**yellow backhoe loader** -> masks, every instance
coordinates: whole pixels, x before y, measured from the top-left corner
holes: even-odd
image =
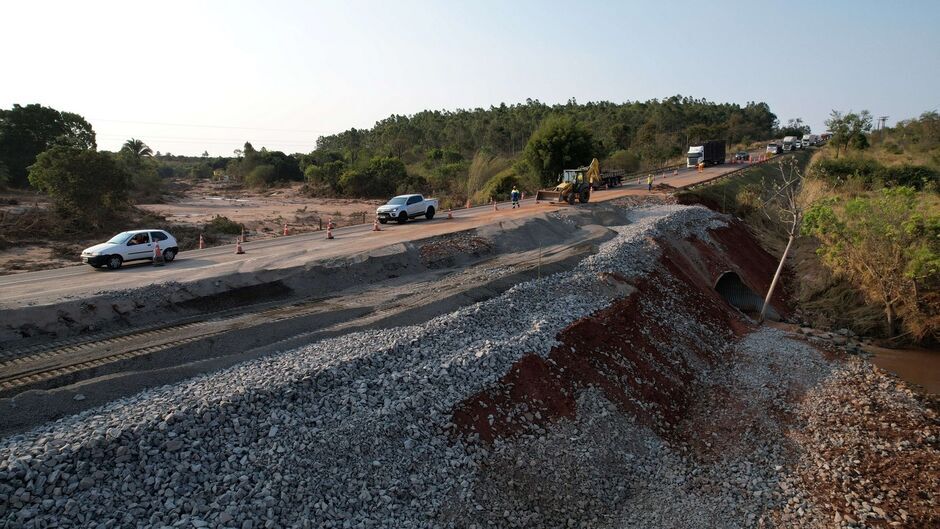
[[[559,179],[558,185],[550,189],[538,190],[536,197],[536,201],[563,202],[574,204],[576,200],[586,204],[589,200],[592,188],[603,185],[599,169],[599,162],[595,157],[589,166],[573,169],[565,169]]]

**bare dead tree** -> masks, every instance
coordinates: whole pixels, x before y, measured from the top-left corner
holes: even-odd
[[[759,324],[764,321],[769,304],[783,270],[786,260],[794,241],[799,234],[804,208],[800,200],[803,187],[804,176],[792,160],[788,163],[779,165],[782,180],[761,187],[765,190],[765,195],[761,200],[761,209],[765,216],[773,222],[778,222],[787,228],[788,240],[763,303],[759,318]]]

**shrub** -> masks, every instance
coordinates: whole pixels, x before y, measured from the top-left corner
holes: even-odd
[[[161,199],[163,190],[163,181],[155,171],[145,170],[131,175],[130,182],[132,199],[138,203],[154,202]]]
[[[903,165],[901,166],[885,168],[885,175],[884,179],[886,183],[890,183],[895,186],[903,186],[912,187],[918,190],[922,190],[929,187],[936,188],[940,175],[937,171],[925,166]]]
[[[513,169],[511,168],[500,172],[488,180],[479,194],[481,199],[486,199],[490,197],[494,197],[498,200],[503,200],[507,199],[513,187],[520,185],[520,179]]]
[[[852,178],[861,179],[866,185],[870,185],[875,179],[880,177],[885,168],[882,164],[870,158],[852,157],[847,157],[839,159],[822,159],[812,167],[812,176],[825,180],[832,185],[838,186]]]
[[[95,226],[101,226],[104,220],[111,215],[112,210],[126,207],[128,173],[118,165],[110,155],[93,150],[84,150],[71,147],[57,146],[40,154],[29,170],[29,182],[37,189],[49,195],[59,212],[80,222],[87,222]]]
[[[903,149],[896,143],[890,141],[886,141],[883,145],[884,150],[890,154],[899,155],[903,153]]]
[[[403,162],[396,158],[384,158],[378,157],[372,159],[364,170],[359,171],[353,170],[344,172],[340,179],[340,187],[345,195],[360,197],[377,197],[384,198],[396,192],[400,184],[408,182],[409,177]]]
[[[940,174],[930,167],[913,165],[885,166],[872,158],[848,157],[840,159],[827,159],[821,160],[814,165],[812,171],[813,176],[824,180],[834,186],[842,186],[851,180],[860,183],[862,188],[869,190],[885,185],[891,187],[906,186],[921,190],[928,188],[935,189],[940,181]]]
[[[250,187],[263,188],[273,183],[275,176],[275,168],[270,165],[258,165],[251,170],[245,177],[244,183]]]
[[[216,215],[205,227],[205,231],[209,231],[226,234],[236,235],[241,234],[244,227],[242,224],[235,222],[224,216]]]
[[[639,170],[640,164],[640,158],[638,154],[624,150],[617,150],[601,163],[601,168],[605,170],[609,169],[618,170],[623,170],[629,173]]]
[[[335,160],[317,165],[311,165],[306,168],[305,173],[305,177],[307,181],[312,187],[321,189],[325,187],[334,192],[340,191],[340,179],[346,167],[344,160]]]

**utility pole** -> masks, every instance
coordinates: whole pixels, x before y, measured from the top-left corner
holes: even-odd
[[[889,117],[890,116],[881,116],[877,119],[879,120],[879,125],[878,130],[882,130],[883,131],[885,127],[886,121]]]

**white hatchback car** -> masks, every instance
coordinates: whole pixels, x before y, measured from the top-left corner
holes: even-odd
[[[158,242],[165,262],[172,262],[179,250],[176,239],[166,231],[155,229],[125,231],[116,235],[106,242],[84,249],[81,255],[82,262],[96,268],[105,267],[113,270],[121,267],[124,262],[139,260],[152,260],[154,253],[154,244]]]

